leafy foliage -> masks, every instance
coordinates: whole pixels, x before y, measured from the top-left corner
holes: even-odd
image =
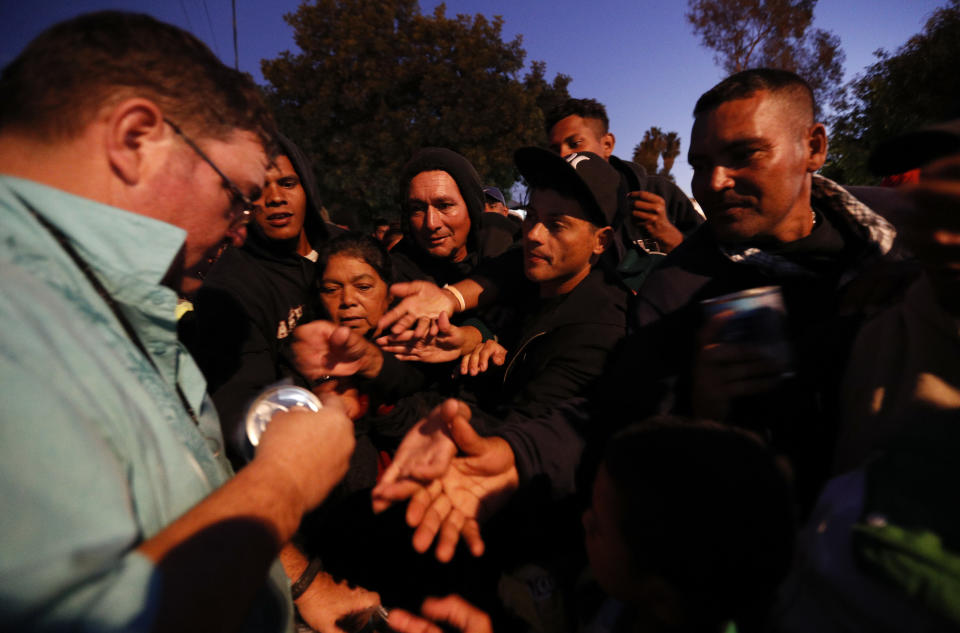
[[[431,15],[422,15],[417,0],[317,0],[284,17],[292,25],[301,54],[282,53],[277,59],[261,61],[263,75],[268,81],[267,93],[281,126],[313,159],[323,200],[335,219],[354,225],[366,224],[375,215],[393,216],[397,212],[398,173],[416,149],[426,146],[444,146],[468,157],[486,182],[507,190],[517,177],[511,156],[516,147],[545,142],[542,106],[568,97],[566,87],[571,78],[559,74],[548,84],[543,63],[535,61],[527,75],[520,78],[525,56],[520,35],[509,42],[501,41],[502,18],[461,15],[447,17],[442,3]]]
[[[806,79],[813,89],[818,105],[832,103],[839,97],[843,78],[843,63],[845,56],[840,47],[839,38],[830,32],[811,28],[816,0],[688,0],[688,12],[684,15],[703,45],[715,52],[714,61],[727,72],[733,73],[752,68],[767,67],[783,69],[795,72]]]
[[[960,117],[960,75],[955,66],[960,57],[960,0],[951,0],[948,5],[935,11],[928,20],[922,32],[914,36],[892,55],[882,49],[875,52],[877,61],[847,85],[845,98],[840,102],[836,115],[831,118],[830,153],[827,164],[823,169],[824,175],[846,184],[874,184],[877,180],[865,167],[871,150],[881,141],[930,124]]]
[[[654,126],[648,129],[644,134],[643,140],[634,147],[633,161],[643,167],[648,174],[657,174],[673,180],[673,176],[670,172],[677,156],[679,155],[681,147],[681,141],[677,132],[669,132],[665,133],[659,128]],[[662,168],[657,168],[662,158]]]

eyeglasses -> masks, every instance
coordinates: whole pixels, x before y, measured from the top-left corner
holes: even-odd
[[[256,208],[251,198],[244,194],[234,182],[228,178],[216,164],[199,148],[197,144],[182,131],[180,127],[166,117],[162,119],[171,127],[174,132],[184,140],[187,145],[219,175],[223,182],[224,187],[231,193],[235,205],[239,206],[239,213],[234,213],[230,219],[233,226],[241,226],[249,223]]]

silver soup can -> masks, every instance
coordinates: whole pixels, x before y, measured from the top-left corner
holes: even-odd
[[[245,421],[246,436],[252,446],[256,447],[264,431],[276,412],[286,412],[299,407],[310,411],[317,412],[323,407],[320,400],[313,392],[297,386],[289,385],[271,386],[263,391],[251,404],[247,410]]]

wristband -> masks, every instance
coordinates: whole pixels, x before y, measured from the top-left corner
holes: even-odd
[[[320,558],[318,557],[311,560],[307,567],[295,583],[292,584],[290,589],[292,599],[296,600],[301,597],[308,587],[311,585],[317,574],[323,570],[323,564]]]
[[[448,284],[443,286],[443,288],[451,293],[455,298],[459,306],[459,311],[462,312],[466,310],[465,300],[461,292],[454,286]]]

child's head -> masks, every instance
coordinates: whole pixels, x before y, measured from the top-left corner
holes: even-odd
[[[658,418],[628,427],[610,439],[594,484],[592,506],[584,515],[587,549],[596,578],[607,593],[647,611],[671,626],[683,629],[709,627],[729,619],[749,620],[762,615],[789,566],[792,556],[795,520],[790,485],[774,454],[752,434],[713,423]]]

